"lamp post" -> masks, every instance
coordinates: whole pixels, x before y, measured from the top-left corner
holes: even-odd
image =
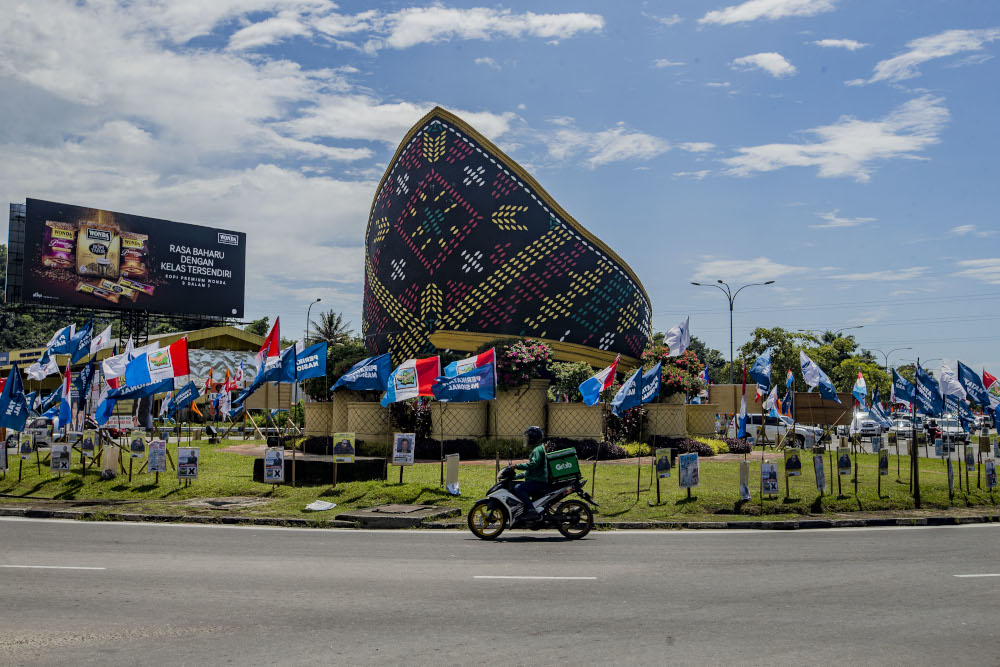
[[[770,285],[776,281],[771,280],[761,283],[752,283],[744,285],[733,292],[728,284],[721,280],[717,280],[717,284],[703,284],[696,282],[691,282],[691,285],[713,287],[720,289],[727,297],[730,315],[730,384],[734,384],[733,367],[734,362],[733,347],[733,318],[734,302],[737,295],[744,289],[751,286]],[[725,288],[719,286],[725,284]]]
[[[891,350],[887,353],[881,350],[877,349],[872,349],[872,351],[878,352],[884,355],[885,361],[884,369],[888,374],[888,358],[894,351],[912,350],[912,347],[904,347],[902,348],[895,348]]]
[[[321,302],[321,298],[317,298],[317,299],[308,305],[307,312],[307,319],[305,331],[303,342],[307,344],[310,325],[310,315],[311,307],[317,303]]]

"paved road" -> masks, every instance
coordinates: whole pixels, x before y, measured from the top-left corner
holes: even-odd
[[[731,663],[782,664],[840,660],[868,664],[1000,664],[1000,577],[957,577],[953,575],[1000,574],[1000,526],[776,532],[745,531],[597,533],[578,543],[541,533],[516,534],[497,543],[483,543],[462,532],[367,532],[0,519],[0,664],[494,664]],[[482,577],[593,577],[584,579],[503,579]]]

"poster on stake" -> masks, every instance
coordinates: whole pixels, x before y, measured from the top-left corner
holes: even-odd
[[[30,457],[34,450],[34,434],[23,432],[19,435],[18,442],[18,450],[21,460],[28,460]]]
[[[670,477],[672,465],[671,462],[671,457],[672,453],[670,448],[657,448],[655,452],[656,459],[655,464],[656,472],[658,479],[665,479]]]
[[[852,471],[850,456],[850,449],[847,447],[838,447],[837,453],[838,459],[838,473],[842,476],[850,475]]]
[[[140,459],[144,457],[146,452],[146,446],[145,437],[141,434],[135,434],[130,439],[130,450],[131,458],[136,459]]]
[[[148,465],[147,470],[151,473],[167,472],[166,447],[166,442],[163,440],[153,440],[148,443]]]
[[[786,449],[784,454],[785,462],[785,469],[786,475],[790,477],[801,476],[802,466],[801,460],[802,450],[792,448],[794,449]]]
[[[83,432],[80,445],[82,453],[89,458],[93,458],[95,454],[98,440],[97,432],[92,430],[88,430]]]
[[[976,472],[976,463],[975,456],[972,450],[966,447],[965,458],[966,467],[967,471],[972,472]]]
[[[994,460],[991,459],[986,461],[985,467],[986,485],[988,490],[994,489],[997,485],[997,478],[996,465]]]
[[[51,446],[50,457],[50,471],[54,473],[62,473],[70,471],[71,453],[71,446],[68,444],[55,444]]]
[[[8,463],[7,448],[6,443],[2,443],[4,444],[0,444],[0,472],[6,472],[8,469]]]
[[[826,489],[826,480],[824,466],[824,459],[822,455],[818,454],[813,456],[814,471],[816,479],[816,485],[818,490],[822,492]]]
[[[697,453],[686,453],[680,455],[678,460],[679,470],[679,482],[680,488],[692,489],[698,487],[699,483],[699,458]]]
[[[878,465],[879,475],[888,475],[889,471],[889,453],[887,448],[883,448],[878,451]]]
[[[414,464],[415,444],[415,433],[394,433],[393,448],[392,465],[399,466],[409,466]]]
[[[264,462],[264,481],[269,483],[276,484],[284,481],[284,448],[268,448],[265,453]]]
[[[355,455],[355,433],[335,433],[333,436],[334,448],[333,446],[334,463],[353,463]]]
[[[777,468],[776,463],[770,462],[764,462],[761,466],[761,477],[762,491],[763,495],[777,495],[779,492],[779,486]]]
[[[749,485],[750,467],[748,461],[744,460],[739,462],[739,473],[740,495],[741,500],[747,501],[751,500],[751,494]]]
[[[194,479],[198,477],[199,469],[199,448],[195,447],[178,447],[178,460],[177,473],[178,479]]]

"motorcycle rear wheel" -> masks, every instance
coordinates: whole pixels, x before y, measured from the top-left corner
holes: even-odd
[[[475,504],[469,512],[467,521],[470,531],[477,537],[484,540],[494,540],[506,529],[506,518],[502,509],[490,508],[488,500],[481,500]]]
[[[593,515],[588,505],[580,500],[569,500],[560,505],[555,516],[558,531],[568,539],[580,539],[586,536],[592,529],[594,524]]]

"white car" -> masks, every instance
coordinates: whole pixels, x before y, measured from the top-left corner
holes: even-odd
[[[785,435],[791,431],[794,421],[790,418],[784,415],[777,417],[765,416],[764,426],[765,430],[765,437],[768,443],[776,443],[781,442]],[[795,446],[800,448],[811,447],[818,443],[823,436],[824,430],[817,427],[800,424],[795,424]],[[747,425],[747,435],[753,437],[759,444],[758,433],[761,422],[761,414],[748,414]],[[738,430],[735,416],[729,425],[727,436],[734,439]]]

